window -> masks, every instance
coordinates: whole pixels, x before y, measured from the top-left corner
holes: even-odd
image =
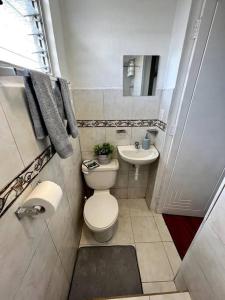
[[[49,73],[51,72],[48,50],[45,34],[41,12],[41,8],[39,0],[1,0],[0,5],[0,60],[16,65]]]

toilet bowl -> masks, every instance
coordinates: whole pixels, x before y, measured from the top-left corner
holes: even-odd
[[[110,188],[115,184],[117,172],[119,168],[118,160],[114,159],[107,165],[101,165],[97,168],[92,170],[88,170],[86,166],[82,165],[82,171],[84,175],[85,180],[87,184],[90,188],[94,189],[94,193],[91,197],[86,200],[83,213],[85,223],[89,229],[93,234],[94,238],[99,242],[105,242],[111,239],[113,235],[117,221],[118,217],[119,211],[118,203],[116,198],[110,194]]]

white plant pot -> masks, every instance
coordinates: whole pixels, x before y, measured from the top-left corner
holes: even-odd
[[[106,164],[110,163],[111,159],[112,158],[108,155],[98,155],[98,159],[99,163],[103,165]]]

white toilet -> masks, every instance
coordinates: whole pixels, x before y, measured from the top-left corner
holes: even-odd
[[[113,159],[109,164],[105,165],[101,165],[93,170],[89,170],[86,166],[82,165],[82,171],[84,175],[85,180],[87,184],[90,188],[94,189],[94,195],[87,199],[85,204],[83,213],[85,222],[87,226],[92,232],[95,238],[99,242],[105,242],[111,239],[113,235],[115,226],[117,221],[119,212],[118,203],[116,198],[110,194],[110,188],[115,184],[116,180],[117,172],[119,168],[119,164],[117,159]]]

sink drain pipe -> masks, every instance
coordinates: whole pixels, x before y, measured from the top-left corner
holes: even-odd
[[[139,176],[139,165],[135,165],[135,173],[134,177],[135,181],[137,181]]]

